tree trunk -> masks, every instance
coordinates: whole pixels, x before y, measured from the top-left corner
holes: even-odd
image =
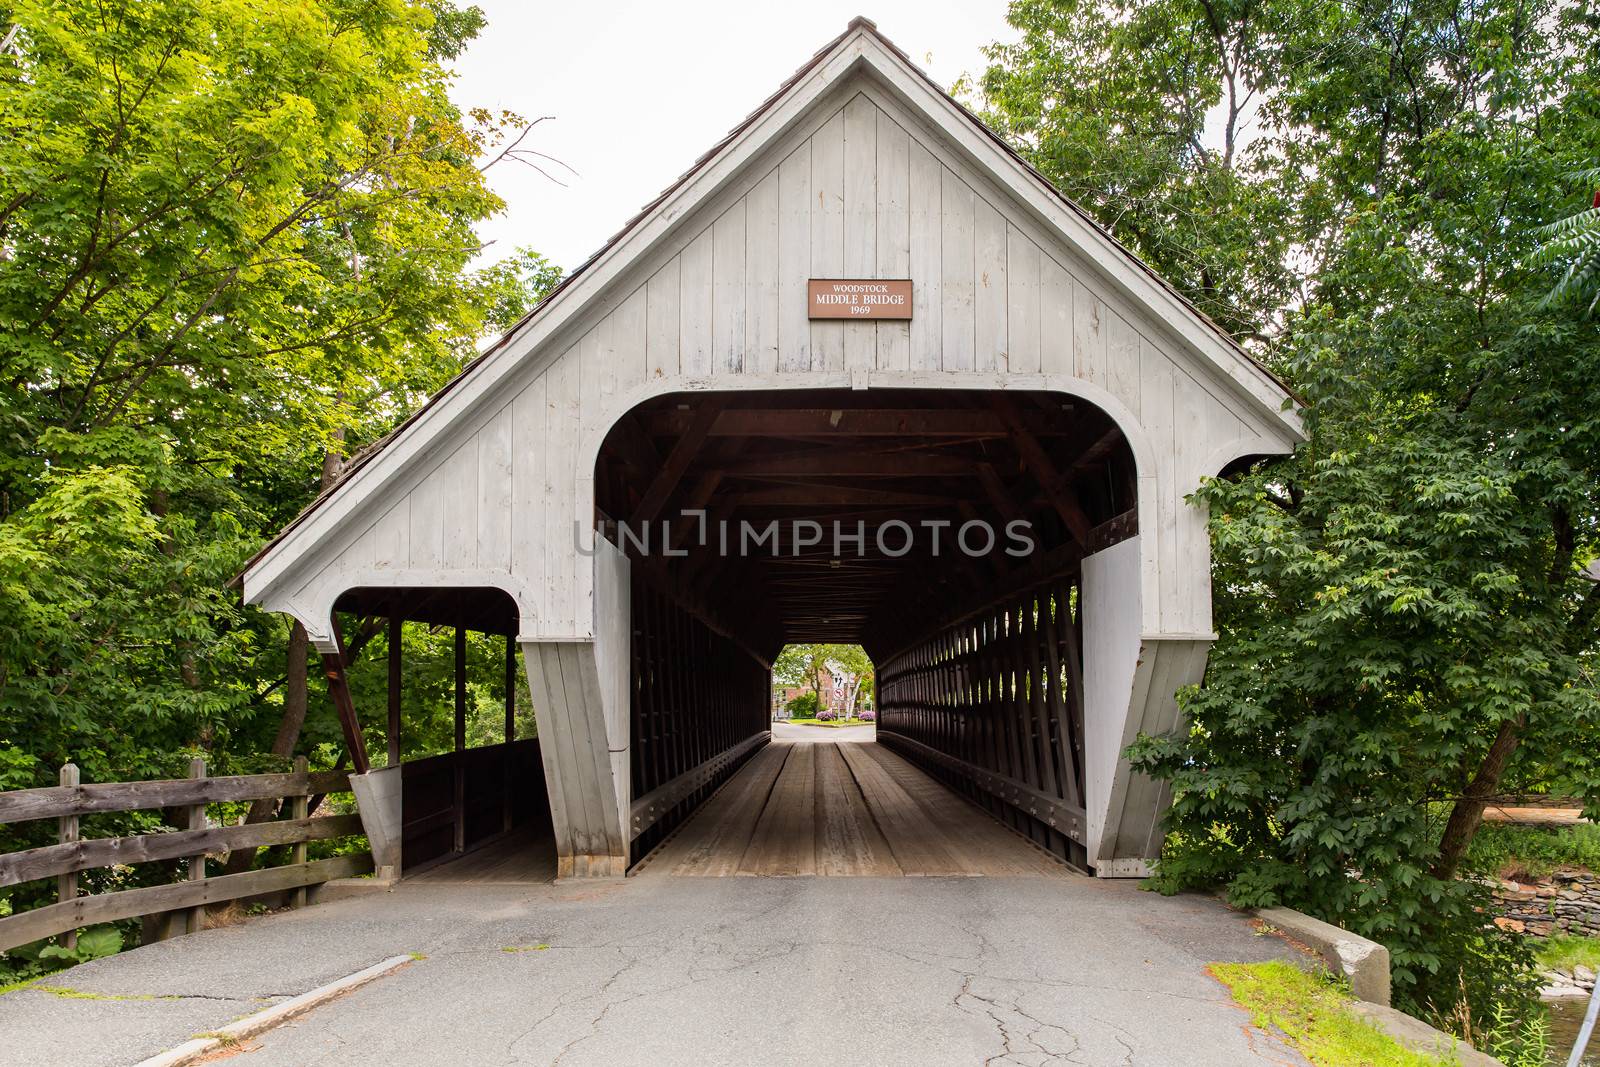
[[[309,642],[307,632],[297,621],[292,627],[287,646],[287,677],[283,710],[278,730],[271,748],[272,755],[287,758],[293,755],[308,709],[308,674]],[[276,798],[253,801],[245,817],[245,824],[261,823],[273,817],[278,804]],[[250,869],[257,852],[256,848],[243,848],[232,851],[225,867],[226,874],[241,873]]]
[[[1454,878],[1481,823],[1483,811],[1489,799],[1499,791],[1499,784],[1510,758],[1519,743],[1525,717],[1503,723],[1473,779],[1464,792],[1456,801],[1442,837],[1439,854],[1432,869],[1433,876],[1442,879]]]

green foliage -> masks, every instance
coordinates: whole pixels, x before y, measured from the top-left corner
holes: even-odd
[[[1486,874],[1510,876],[1517,873],[1538,879],[1562,868],[1581,868],[1600,872],[1600,825],[1587,824],[1559,827],[1539,827],[1485,822],[1474,837],[1468,855],[1468,869]]]
[[[816,692],[808,690],[792,698],[786,705],[793,719],[815,719],[818,710],[819,698]]]
[[[265,759],[284,700],[284,620],[242,606],[225,583],[254,550],[318,491],[324,462],[384,433],[473,356],[479,336],[522,315],[560,273],[528,250],[476,273],[467,266],[480,247],[472,225],[501,207],[475,164],[523,125],[514,114],[462,113],[450,102],[444,65],[483,26],[483,13],[439,0],[265,4],[255,0],[157,0],[153,3],[21,2],[4,19],[19,31],[0,63],[0,451],[0,787],[49,784],[63,761],[78,762],[86,782],[181,775],[190,754],[204,751],[214,772],[277,769],[284,761]],[[303,752],[337,741],[331,711],[315,682]]]
[[[1571,302],[1581,305],[1586,316],[1591,316],[1600,304],[1600,191],[1593,206],[1550,224],[1541,233],[1547,240],[1531,260],[1537,266],[1556,266],[1561,268],[1561,275],[1546,300],[1552,304]],[[1570,178],[1581,187],[1594,186],[1600,179],[1600,168],[1591,168],[1574,173]]]
[[[473,225],[501,207],[478,168],[525,125],[515,114],[463,113],[449,100],[446,66],[483,25],[482,12],[440,0],[310,0],[286,5],[252,0],[19,0],[0,23],[16,32],[0,57],[0,534],[0,790],[54,784],[60,764],[76,762],[86,782],[183,776],[190,756],[204,755],[212,774],[288,770],[289,757],[270,754],[294,682],[310,682],[309,716],[293,750],[329,767],[344,748],[318,672],[285,663],[286,621],[242,605],[227,581],[263,542],[304,507],[351,450],[380,436],[474,356],[481,336],[522,315],[560,273],[528,250],[480,271],[469,266],[481,247]],[[84,872],[90,893],[168,880],[168,864]],[[162,812],[86,816],[87,837],[162,830]],[[417,744],[435,745],[451,704],[430,684],[416,713]],[[0,826],[0,852],[53,841],[53,824]],[[35,883],[0,890],[0,910],[49,901],[54,887]],[[415,656],[432,678],[438,639]],[[474,681],[480,704],[503,682]],[[383,703],[367,694],[365,711],[381,721]],[[216,807],[213,816],[239,817],[237,805]]]
[[[1581,964],[1600,971],[1600,937],[1587,937],[1572,935],[1554,935],[1539,942],[1536,954],[1540,965],[1547,968],[1570,971],[1573,966]]]
[[[12,949],[0,958],[0,991],[34,981],[44,975],[118,952],[123,948],[123,937],[117,927],[109,924],[87,928],[79,932],[76,947],[71,949],[42,941]]]
[[[1315,975],[1283,961],[1249,964],[1217,963],[1207,969],[1228,988],[1237,1002],[1250,1012],[1254,1026],[1268,1033],[1279,1033],[1315,1067],[1446,1067],[1457,1060],[1409,1050],[1359,1017],[1350,1007],[1350,993],[1324,972]]]

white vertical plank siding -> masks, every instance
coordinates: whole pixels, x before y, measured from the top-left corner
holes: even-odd
[[[877,198],[876,277],[892,279],[910,278],[909,209],[909,134],[879,109],[877,113]],[[901,371],[909,369],[910,323],[902,320],[886,320],[878,324],[876,365],[880,370]]]
[[[974,283],[975,331],[976,335],[975,370],[987,372],[996,371],[1003,372],[1008,369],[1007,278],[1007,222],[997,209],[985,199],[975,200],[974,241],[975,278]]]
[[[1073,346],[1075,373],[1081,379],[1105,387],[1109,385],[1106,363],[1107,339],[1103,328],[1104,304],[1080,282],[1074,280]]]
[[[478,437],[474,435],[462,443],[439,470],[443,476],[444,566],[455,569],[475,568],[477,560],[477,515],[478,499],[477,478],[479,470]]]
[[[574,499],[577,450],[580,440],[581,383],[573,350],[569,350],[551,366],[546,376],[546,432],[543,444],[546,502],[542,508],[545,517],[546,583],[549,611],[560,618],[581,618],[573,603],[577,565],[589,563],[577,556],[574,525],[577,508],[568,506]]]
[[[877,268],[877,108],[865,96],[859,95],[846,104],[843,113],[843,276],[853,278],[874,278]],[[844,367],[852,371],[872,369],[876,361],[878,323],[874,322],[852,323],[845,319],[843,325]]]
[[[745,300],[746,202],[741,200],[719,216],[712,228],[713,280],[712,373],[716,375],[737,374],[744,371],[746,331],[746,305]]]
[[[410,546],[410,564],[414,569],[440,568],[444,561],[443,530],[443,484],[436,467],[412,493],[409,540]]]
[[[609,318],[612,328],[609,339],[608,367],[615,370],[602,376],[601,405],[608,410],[612,407],[611,399],[619,392],[631,390],[646,380],[648,373],[647,344],[647,294],[644,286],[639,286]]]
[[[374,528],[375,541],[374,562],[377,567],[405,569],[409,564],[409,537],[411,496],[407,495],[401,499],[379,519]]]
[[[512,470],[512,567],[534,599],[534,603],[524,605],[524,613],[533,615],[540,629],[552,629],[546,582],[546,543],[548,514],[560,507],[545,495],[545,465],[548,374],[541,374],[510,403],[513,452],[516,458]]]
[[[480,568],[507,571],[511,569],[512,495],[508,490],[513,480],[512,410],[509,404],[498,412],[480,432],[478,452],[479,467],[476,480],[477,498],[477,563]]]
[[[909,265],[913,288],[913,316],[910,323],[910,367],[914,370],[938,369],[941,362],[942,338],[942,172],[943,168],[920,142],[913,140],[910,144],[908,187],[910,202]]]
[[[680,257],[675,257],[648,279],[646,287],[646,344],[648,376],[653,379],[680,374]]]
[[[614,313],[604,317],[596,327],[584,335],[578,342],[577,349],[582,394],[595,399],[602,397],[602,378],[611,376],[606,362],[613,343],[614,317]],[[596,404],[584,408],[582,414],[585,430],[598,423],[601,416],[601,406]]]
[[[680,357],[682,374],[693,377],[710,376],[712,367],[712,322],[714,294],[712,230],[709,226],[689,243],[680,256]]]
[[[1155,529],[1141,531],[1141,539],[1154,549],[1157,571],[1176,576],[1172,568],[1178,565],[1176,538],[1177,509],[1181,501],[1178,489],[1174,447],[1174,385],[1172,364],[1163,352],[1146,342],[1141,344],[1142,422],[1155,452],[1156,472]],[[1177,625],[1171,594],[1157,599],[1158,620],[1161,626]]]
[[[1021,374],[1039,373],[1040,368],[1040,253],[1038,247],[1015,227],[1007,225],[1007,315],[1009,372]]]
[[[1136,416],[1140,413],[1140,385],[1139,334],[1122,316],[1107,310],[1107,348],[1108,390]]]
[[[745,342],[744,369],[747,373],[768,374],[778,370],[780,308],[779,271],[779,171],[775,168],[752,189],[745,200]]]
[[[1055,259],[1046,255],[1041,257],[1041,340],[1040,357],[1041,369],[1045,374],[1073,374],[1073,279]]]
[[[838,278],[844,276],[844,119],[842,110],[828,120],[812,139],[811,170],[812,211],[811,216],[811,278]],[[845,322],[838,320],[817,320],[810,323],[813,370],[843,370]]]
[[[942,367],[948,371],[971,371],[975,369],[974,242],[975,196],[970,186],[949,170],[941,167],[943,223],[942,252]]]
[[[811,345],[807,290],[811,267],[811,142],[806,140],[780,164],[778,200],[779,224],[779,347],[778,370],[790,372],[808,370],[811,365]]]

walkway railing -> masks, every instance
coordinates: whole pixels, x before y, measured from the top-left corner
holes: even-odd
[[[308,772],[302,756],[291,773],[206,777],[204,760],[193,760],[190,778],[157,781],[80,784],[78,768],[70,763],[61,769],[61,786],[0,792],[0,825],[56,818],[59,843],[0,855],[0,888],[53,877],[57,879],[57,902],[0,919],[0,952],[61,933],[71,938],[80,927],[144,916],[184,916],[187,930],[201,928],[205,906],[290,890],[290,904],[304,904],[306,887],[372,871],[372,855],[364,853],[307,861],[306,843],[362,834],[361,818],[355,814],[310,818],[311,797],[350,791],[346,771]],[[160,861],[184,863],[184,879],[173,883],[81,896],[77,875],[90,869]],[[91,839],[80,838],[79,819],[84,815],[154,809],[180,809],[186,829]],[[294,846],[290,864],[242,873],[207,877],[204,858],[218,852],[278,845]],[[208,826],[205,810],[210,803],[273,800],[287,798],[286,819],[235,826]]]

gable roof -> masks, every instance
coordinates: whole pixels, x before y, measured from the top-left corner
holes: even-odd
[[[1179,315],[1203,329],[1234,367],[1224,367],[1237,382],[1239,370],[1256,379],[1256,401],[1263,402],[1260,385],[1277,396],[1277,413],[1291,438],[1301,438],[1298,416],[1292,409],[1298,398],[1282,380],[1237,344],[1236,340],[1109,232],[1093,216],[1057,188],[1022,155],[943,88],[868,19],[858,15],[842,33],[819,49],[765,100],[632,217],[594,253],[557,284],[534,307],[390,432],[350,457],[336,482],[320,494],[244,565],[228,584],[235,586],[351,486],[397,442],[419,431],[418,427],[497,362],[508,349],[554,316],[575,313],[589,288],[602,286],[611,278],[595,276],[625,250],[641,255],[659,235],[649,235],[644,248],[626,249],[668,203],[686,194],[697,197],[673,212],[675,218],[686,216],[699,197],[709,196],[714,190],[693,190],[692,185],[745,139],[754,127],[788,101],[835,57],[847,54],[853,43],[871,43],[858,57],[870,61],[881,55],[892,58],[893,71],[909,75],[930,99],[956,116],[967,133],[976,133],[1027,181],[1030,189],[1066,211],[1172,307],[1162,316]],[[813,99],[855,68],[853,62],[837,71],[835,77],[809,88]],[[880,72],[886,72],[883,64],[873,63]]]

